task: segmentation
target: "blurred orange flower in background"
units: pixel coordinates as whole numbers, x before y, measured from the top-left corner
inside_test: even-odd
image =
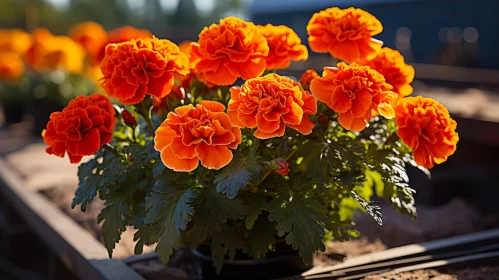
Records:
[[[69,36],[74,40],[83,46],[87,53],[89,57],[92,61],[96,60],[96,57],[101,49],[106,43],[108,39],[108,35],[102,26],[96,22],[86,21],[87,22],[82,22],[72,26],[69,32]]]
[[[310,90],[310,85],[313,79],[320,77],[316,71],[312,69],[307,69],[301,77],[300,80],[300,82],[302,86],[305,90]]]
[[[269,52],[266,58],[266,69],[272,70],[275,69],[283,69],[288,67],[293,59],[293,61],[308,60],[308,51],[305,45],[301,44],[301,40],[293,29],[283,25],[276,26],[269,24],[262,26],[257,26],[259,30],[267,40],[269,48]]]
[[[392,86],[387,83],[381,74],[367,66],[361,66],[355,63],[348,65],[344,63],[339,63],[337,68],[333,67],[324,67],[323,76],[312,81],[311,86],[312,94],[319,100],[325,104],[339,115],[338,122],[345,128],[354,131],[360,131],[364,129],[372,116],[372,111],[388,118],[394,117],[394,110],[389,102],[395,97],[395,93],[391,92]]]
[[[12,81],[18,79],[23,75],[24,71],[24,63],[22,57],[16,53],[0,51],[0,80],[8,81]]]
[[[269,52],[267,41],[254,24],[235,17],[228,17],[221,20],[219,24],[213,24],[209,27],[205,27],[199,35],[199,39],[197,43],[192,43],[191,48],[191,61],[196,69],[196,73],[201,81],[223,86],[233,84],[240,77],[246,80],[260,76],[266,70],[266,63],[265,58]]]
[[[396,118],[396,123],[398,127],[397,134],[407,146],[413,149],[413,156],[417,164],[426,168],[432,168],[435,163],[439,164],[447,160],[448,156],[452,155],[455,151],[459,137],[455,130],[457,125],[455,121],[451,118],[447,109],[443,105],[432,99],[419,96],[415,97],[409,97],[401,99],[395,108]]]
[[[88,96],[79,96],[70,102],[67,107],[60,112],[56,112],[52,113],[46,128],[42,133],[45,143],[49,146],[46,150],[47,153],[62,157],[67,153],[71,163],[79,163],[83,156],[87,156],[92,155],[99,150],[102,145],[109,143],[112,139],[112,133],[116,124],[115,111],[111,103],[107,97],[99,94],[95,94]]]
[[[119,99],[124,104],[130,105],[138,103],[143,100],[146,94],[161,98],[165,96],[170,92],[174,82],[175,75],[186,75],[190,72],[188,66],[189,62],[187,56],[179,50],[178,46],[167,40],[161,40],[156,38],[139,39],[117,44],[111,44],[106,47],[106,55],[101,64],[101,70],[103,74],[102,82],[102,86],[106,93],[111,97]]]
[[[188,172],[196,169],[200,161],[203,166],[210,169],[220,169],[229,163],[233,157],[231,149],[236,149],[242,138],[240,128],[234,127],[225,111],[225,106],[220,103],[212,101],[202,101],[194,107],[191,105],[177,107],[174,112],[170,112],[167,118],[157,130],[154,140],[155,144],[155,149],[160,152],[162,161],[167,167],[176,171]]]
[[[28,63],[34,70],[41,72],[51,70],[62,69],[71,73],[78,73],[82,71],[85,54],[85,50],[80,45],[70,38],[66,36],[55,36],[45,29],[40,28],[33,31],[34,40],[33,44],[26,54]]]
[[[0,52],[10,52],[15,53],[21,56],[25,54],[27,50],[31,47],[33,40],[32,35],[20,29],[0,29]]]
[[[99,62],[103,59],[106,53],[105,49],[107,45],[113,43],[115,44],[141,38],[153,38],[151,32],[145,29],[140,29],[130,26],[123,26],[112,30],[108,32],[107,40],[101,47],[96,57],[96,61]]]
[[[399,94],[399,98],[410,95],[413,91],[413,88],[410,84],[414,81],[415,71],[412,66],[405,63],[404,58],[399,51],[386,47],[381,49],[373,59],[369,60],[363,60],[358,63],[369,66],[382,74],[385,78],[386,82],[393,86],[393,91]]]
[[[315,13],[312,17],[307,25],[308,39],[311,49],[316,52],[328,52],[334,57],[350,63],[358,61],[360,59],[372,59],[380,49],[383,43],[371,37],[382,32],[383,28],[379,20],[369,13],[361,9],[352,8],[344,9],[334,7]]]
[[[265,76],[248,80],[240,87],[236,86],[231,88],[231,99],[228,106],[228,113],[231,120],[235,126],[242,127],[257,128],[254,134],[256,138],[265,139],[283,136],[287,125],[305,135],[310,134],[315,125],[309,120],[308,115],[312,115],[316,113],[317,109],[316,99],[308,92],[303,90],[298,83],[289,78],[280,76],[276,74],[269,74]]]

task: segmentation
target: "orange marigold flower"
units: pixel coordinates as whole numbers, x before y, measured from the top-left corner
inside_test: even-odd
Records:
[[[369,66],[377,71],[385,77],[386,82],[393,86],[393,91],[399,94],[399,98],[401,98],[409,95],[413,92],[413,88],[410,84],[413,82],[415,74],[414,68],[410,65],[406,64],[404,58],[399,51],[386,47],[381,49],[373,59],[360,61],[360,64]]]
[[[333,67],[324,67],[323,76],[312,81],[311,86],[312,94],[319,100],[339,114],[338,122],[345,128],[354,131],[360,131],[364,129],[371,117],[373,111],[387,118],[394,118],[394,111],[390,103],[391,99],[395,98],[395,94],[391,92],[392,86],[387,84],[383,76],[376,71],[366,66],[360,66],[355,63],[348,65],[344,63],[339,63],[337,68]]]
[[[283,25],[276,26],[269,24],[262,26],[257,26],[259,30],[267,40],[269,48],[269,52],[266,58],[266,68],[270,70],[277,69],[283,69],[289,67],[291,60],[295,61],[306,60],[308,59],[308,51],[305,45],[301,44],[301,40],[293,29]]]
[[[28,64],[34,69],[40,72],[50,70],[63,69],[71,73],[78,73],[82,71],[85,54],[85,50],[80,45],[70,38],[66,36],[55,36],[45,29],[41,28],[34,31],[34,43],[28,51],[26,56]]]
[[[101,49],[108,39],[107,33],[101,25],[95,22],[90,21],[86,21],[72,26],[69,32],[69,36],[74,40],[83,46],[90,58],[91,59],[95,59]]]
[[[318,78],[320,78],[319,77],[318,73],[314,70],[313,69],[309,69],[304,72],[300,79],[300,82],[304,89],[308,91],[309,89],[310,91],[310,85],[313,79]]]
[[[240,77],[246,80],[260,76],[265,71],[266,65],[265,57],[270,53],[267,41],[254,24],[234,17],[228,17],[221,20],[219,24],[213,24],[209,27],[205,27],[199,35],[199,42],[191,44],[191,61],[195,66],[197,75],[202,82],[208,82],[217,85],[231,85]]]
[[[168,114],[167,118],[157,130],[154,141],[156,150],[160,151],[162,161],[167,167],[176,171],[188,172],[196,169],[200,161],[203,166],[210,169],[220,169],[229,163],[234,158],[230,149],[236,149],[242,138],[240,128],[234,127],[226,113],[224,113],[226,107],[220,103],[212,101],[201,101],[199,105],[194,106],[190,105],[178,107],[174,111]]]
[[[108,44],[115,44],[141,38],[153,38],[151,32],[145,29],[138,29],[134,27],[130,26],[124,26],[111,30],[108,34],[107,40],[101,47],[97,55],[96,60],[98,62],[102,61],[106,53],[105,49]]]
[[[398,128],[397,134],[407,146],[413,149],[413,155],[417,164],[426,168],[432,168],[435,163],[439,164],[447,160],[448,156],[452,155],[455,151],[459,137],[455,130],[457,125],[455,120],[452,119],[447,109],[441,104],[430,98],[425,98],[419,96],[404,98],[400,100],[395,108],[396,118],[396,123]]]
[[[24,64],[22,58],[18,54],[10,52],[0,52],[0,80],[11,81],[15,80],[22,76],[24,72]]]
[[[269,74],[265,76],[248,80],[240,87],[236,86],[231,88],[231,99],[228,106],[228,114],[235,126],[242,127],[257,128],[254,134],[256,138],[265,139],[282,136],[285,132],[286,125],[296,130],[305,135],[310,134],[315,125],[309,120],[308,115],[314,115],[317,111],[317,106],[316,99],[308,92],[303,90],[298,82],[296,82],[289,78],[280,76],[276,74]]]
[[[188,74],[188,57],[183,53],[181,53],[177,45],[168,40],[162,40],[155,38],[137,39],[122,43],[108,45],[106,49],[106,55],[101,64],[101,68],[103,75],[102,81],[102,86],[106,93],[111,97],[119,99],[124,105],[136,104],[143,100],[146,94],[161,98],[165,96],[170,92],[174,82],[174,76],[179,74],[184,75]]]
[[[20,29],[0,29],[0,51],[10,52],[15,53],[21,56],[25,54],[27,50],[31,47],[33,39],[32,35]]]
[[[89,96],[78,96],[73,100],[60,112],[56,112],[52,113],[46,128],[42,133],[45,143],[49,146],[46,150],[47,153],[62,157],[67,153],[71,163],[79,163],[83,156],[88,156],[93,154],[99,150],[102,145],[109,143],[112,139],[112,133],[116,123],[115,111],[111,103],[108,98],[100,94],[94,94]]]
[[[361,9],[352,8],[344,9],[333,7],[314,14],[307,25],[308,39],[311,49],[316,52],[328,52],[334,57],[349,62],[355,62],[362,58],[370,59],[376,55],[376,52],[380,50],[383,43],[371,37],[382,32],[383,28],[379,20],[369,13]]]

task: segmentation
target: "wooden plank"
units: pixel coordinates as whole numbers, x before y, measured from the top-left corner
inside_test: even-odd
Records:
[[[386,250],[348,259],[344,262],[336,265],[323,267],[315,267],[303,273],[302,276],[311,276],[311,275],[324,273],[356,266],[364,265],[376,262],[384,261],[401,257],[406,257],[417,254],[429,252],[431,251],[464,244],[474,242],[495,238],[499,238],[499,228],[486,231],[480,232],[454,237],[448,238],[417,244],[408,245]]]
[[[102,244],[98,242],[95,238],[45,197],[24,187],[21,179],[16,174],[4,159],[0,159],[0,192],[17,212],[24,218],[26,222],[31,228],[59,257],[64,264],[72,271],[82,279],[97,279],[136,280],[143,279],[142,277],[120,260],[109,260],[107,252]]]

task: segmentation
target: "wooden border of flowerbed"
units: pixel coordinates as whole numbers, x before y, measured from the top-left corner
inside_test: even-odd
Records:
[[[0,193],[10,205],[26,222],[29,227],[35,232],[72,272],[81,279],[104,280],[135,280],[144,279],[140,275],[122,261],[115,259],[109,259],[106,249],[89,233],[55,205],[42,195],[26,188],[20,179],[5,160],[0,158]]]

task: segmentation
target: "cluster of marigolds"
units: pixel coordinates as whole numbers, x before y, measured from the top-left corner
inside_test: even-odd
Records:
[[[220,169],[232,161],[232,152],[242,140],[241,128],[253,129],[255,138],[265,139],[283,136],[287,127],[305,135],[310,134],[316,125],[309,117],[317,113],[317,101],[324,103],[337,114],[339,124],[346,129],[356,132],[364,130],[373,116],[395,119],[400,139],[413,150],[414,159],[418,165],[428,168],[445,161],[455,151],[458,140],[456,124],[445,107],[430,98],[411,97],[414,71],[398,51],[382,47],[382,42],[372,37],[382,32],[383,26],[374,16],[360,9],[329,8],[313,15],[307,26],[309,47],[313,52],[328,53],[340,62],[336,66],[324,67],[322,75],[308,69],[298,82],[273,72],[288,67],[292,61],[308,60],[308,50],[294,31],[286,26],[258,25],[233,17],[227,17],[201,31],[198,41],[183,43],[180,47],[168,40],[156,38],[148,32],[127,27],[107,33],[96,23],[83,23],[71,29],[70,37],[52,35],[45,30],[36,30],[32,36],[16,30],[0,31],[0,73],[2,77],[14,78],[22,72],[22,54],[34,69],[49,67],[63,67],[70,71],[81,71],[84,54],[91,65],[100,65],[102,87],[108,95],[126,105],[139,104],[150,94],[158,105],[168,96],[185,94],[193,78],[211,88],[232,85],[239,79],[245,80],[242,85],[230,87],[230,100],[227,107],[220,102],[204,100],[194,105],[179,106],[169,112],[165,120],[155,132],[155,149],[160,152],[163,163],[170,169],[186,172],[194,170],[200,164],[209,169]],[[108,98],[99,94],[77,97],[61,112],[53,113],[43,136],[49,147],[46,152],[62,157],[67,153],[72,163],[78,163],[83,156],[92,155],[111,140],[116,114]],[[137,121],[124,110],[123,117],[131,122]]]

